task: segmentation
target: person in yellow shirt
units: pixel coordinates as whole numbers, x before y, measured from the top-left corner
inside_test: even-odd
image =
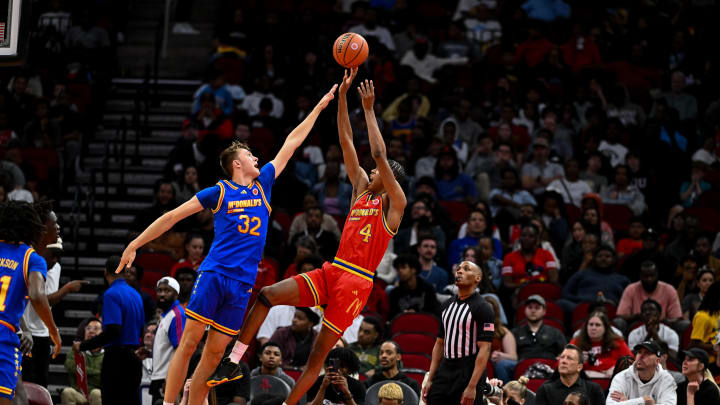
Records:
[[[692,329],[690,347],[697,347],[706,351],[710,356],[710,362],[714,361],[714,353],[712,340],[718,334],[720,319],[720,282],[715,282],[708,289],[692,321]]]

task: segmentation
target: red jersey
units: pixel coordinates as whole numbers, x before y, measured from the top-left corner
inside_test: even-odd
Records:
[[[527,262],[520,251],[514,251],[507,254],[503,260],[502,269],[502,276],[511,276],[513,282],[517,283],[536,282],[545,282],[549,278],[549,269],[557,269],[558,265],[554,258],[550,252],[541,248],[537,248],[531,262]]]
[[[332,263],[335,266],[359,276],[372,282],[374,273],[384,254],[390,241],[396,232],[388,227],[383,210],[383,196],[374,196],[367,190],[360,194],[351,208],[344,226],[337,254]]]

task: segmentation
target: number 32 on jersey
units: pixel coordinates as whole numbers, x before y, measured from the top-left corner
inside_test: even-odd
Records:
[[[240,225],[238,225],[238,232],[245,234],[249,234],[253,236],[260,236],[260,232],[257,232],[261,225],[261,219],[257,217],[250,217],[247,215],[240,215],[238,218],[240,222]]]

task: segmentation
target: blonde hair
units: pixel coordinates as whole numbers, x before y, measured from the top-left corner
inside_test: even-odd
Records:
[[[529,380],[528,377],[522,376],[517,379],[518,380],[511,381],[504,385],[504,391],[511,391],[517,393],[521,398],[525,398],[527,391],[528,391],[527,386]]]
[[[403,401],[403,395],[402,388],[398,384],[394,383],[388,383],[380,387],[378,394],[378,398],[381,399],[397,400],[401,402]]]
[[[235,140],[225,149],[221,152],[220,157],[220,165],[227,176],[232,177],[232,163],[235,158],[235,154],[238,150],[243,149],[250,151],[250,146],[246,143]]]
[[[708,380],[714,385],[716,389],[720,392],[720,388],[716,382],[710,370],[706,368],[704,370],[704,378]]]

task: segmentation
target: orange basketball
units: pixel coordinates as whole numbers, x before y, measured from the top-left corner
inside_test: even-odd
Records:
[[[364,62],[367,59],[369,50],[367,42],[361,35],[354,33],[344,33],[337,38],[333,46],[332,54],[337,63],[346,68],[353,68],[358,66]]]

